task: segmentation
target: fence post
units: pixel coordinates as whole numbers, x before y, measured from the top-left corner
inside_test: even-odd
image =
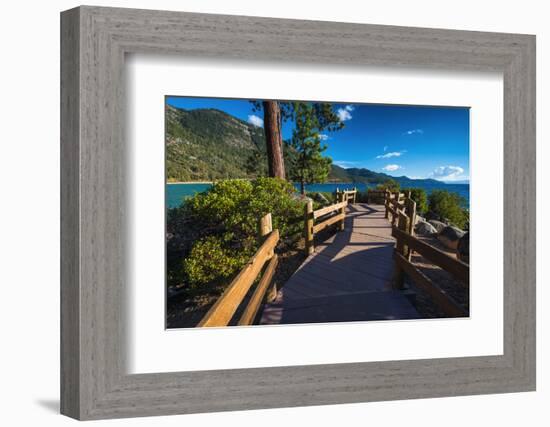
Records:
[[[416,220],[416,203],[414,200],[410,199],[407,202],[407,216],[409,217],[408,226],[407,232],[412,236],[414,235],[414,228]]]
[[[264,242],[263,241],[263,238],[268,235],[272,232],[272,217],[271,213],[268,213],[261,218],[260,217],[259,226],[259,235],[260,243]],[[274,253],[273,249],[269,254],[269,258],[273,257]]]
[[[408,232],[408,224],[409,220],[407,216],[403,213],[399,211],[398,218],[398,224],[397,226],[399,230],[406,232]],[[397,249],[400,254],[405,256],[407,249],[407,247],[403,241],[398,241]]]
[[[389,217],[389,201],[390,199],[389,190],[386,189],[384,197],[385,203],[385,218],[388,219]]]
[[[310,255],[314,252],[313,231],[313,204],[312,200],[308,200],[305,206],[305,222],[304,220],[305,228],[305,245],[306,255]]]
[[[394,191],[394,196],[396,203],[399,203],[400,201],[400,190],[399,190],[395,192]]]
[[[396,214],[392,213],[391,212],[392,218],[391,222],[392,226],[396,225],[396,222],[398,222],[400,210],[398,206],[399,202],[399,192],[395,193],[396,192],[390,193],[392,192],[388,193],[389,200],[389,204],[393,209]],[[392,198],[393,195],[393,200]]]
[[[402,269],[396,263],[395,265],[394,284],[394,288],[400,290],[404,289],[404,273]],[[405,231],[408,229],[408,219],[406,215],[400,212],[398,222],[398,229]],[[408,250],[407,246],[406,246],[402,240],[398,238],[396,244],[395,251],[400,254],[404,256]]]
[[[259,229],[260,243],[262,243],[266,236],[268,236],[273,231],[272,222],[272,216],[270,212],[261,218],[259,222]],[[266,292],[266,300],[269,302],[273,301],[277,295],[277,286],[273,283]],[[267,255],[270,260],[275,255],[274,250],[271,250],[269,254]]]
[[[339,231],[343,231],[344,230],[345,212],[346,207],[344,205],[339,211],[340,214],[344,214],[344,218],[339,222],[339,228],[338,226]],[[341,193],[339,193],[339,198],[337,201],[337,203],[347,201],[347,197],[345,192]]]
[[[408,223],[408,227],[407,231],[409,235],[414,236],[414,230],[416,219],[416,202],[413,200],[409,198],[408,200],[407,198],[407,214],[409,218]],[[411,261],[412,253],[413,252],[411,248],[409,248],[407,252],[407,256],[406,256],[408,261]]]
[[[259,231],[260,237],[262,237],[272,232],[272,218],[271,213],[268,213],[261,218],[259,224]]]
[[[356,202],[357,194],[357,187],[352,188],[354,189],[353,204],[357,203]]]

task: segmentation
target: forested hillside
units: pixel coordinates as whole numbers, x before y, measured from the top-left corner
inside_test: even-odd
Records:
[[[225,178],[253,178],[267,175],[267,163],[264,130],[219,110],[213,109],[203,109],[187,110],[166,106],[166,172],[168,182],[183,182],[212,181]],[[405,176],[396,177],[362,168],[343,168],[333,164],[328,178],[329,182],[381,183],[391,178],[406,186],[410,186],[421,181],[439,183],[433,180],[413,180]],[[284,150],[287,174],[291,169],[295,153],[286,143]]]
[[[267,171],[265,156],[265,140],[262,128],[258,128],[221,111],[213,109],[184,110],[166,106],[166,172],[168,181],[209,181],[225,178],[254,178],[263,167]]]

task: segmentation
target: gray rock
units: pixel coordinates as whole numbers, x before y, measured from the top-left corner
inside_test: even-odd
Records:
[[[431,219],[433,220],[429,220],[429,222],[437,231],[439,233],[448,225],[440,221]]]
[[[423,221],[416,223],[415,229],[415,233],[419,235],[430,235],[437,234],[437,230],[428,222]]]
[[[322,204],[323,205],[328,205],[332,203],[321,193],[317,192],[314,193],[310,193],[310,197],[315,201]]]
[[[438,220],[439,222],[440,218],[439,215],[438,215],[431,211],[428,211],[425,216],[427,221],[434,220]]]
[[[305,203],[313,199],[309,197],[296,192],[297,193],[294,193],[290,196],[292,200],[300,201]]]
[[[458,259],[468,264],[469,264],[469,232],[466,232],[459,240],[458,242],[456,251]]]
[[[447,226],[438,234],[437,238],[448,248],[451,249],[456,250],[459,240],[463,237],[465,233],[461,230],[455,227],[451,226]]]

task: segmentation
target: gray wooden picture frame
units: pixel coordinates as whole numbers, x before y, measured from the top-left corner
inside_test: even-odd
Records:
[[[313,405],[525,391],[535,390],[535,36],[525,35],[385,26],[94,7],[84,6],[61,13],[61,413],[81,420]],[[126,53],[174,54],[187,56],[298,62],[302,64],[378,65],[426,67],[455,70],[490,70],[504,73],[504,354],[496,356],[433,359],[128,375],[125,369],[125,284],[127,269],[126,257],[125,194],[126,183],[124,63]]]

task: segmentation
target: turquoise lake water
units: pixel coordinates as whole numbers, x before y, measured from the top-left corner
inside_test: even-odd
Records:
[[[197,193],[205,191],[212,186],[207,183],[180,183],[176,184],[166,184],[166,198],[168,207],[171,208],[179,206],[185,198],[192,196]],[[372,188],[376,185],[369,185],[361,183],[325,183],[321,184],[314,184],[306,185],[306,191],[321,192],[334,192],[338,187],[340,190],[347,189],[351,189],[356,186],[359,191],[364,191],[368,188]],[[414,187],[423,188],[428,194],[435,189],[440,189],[454,192],[466,199],[469,206],[469,184],[415,184]],[[298,192],[299,184],[294,184]]]

